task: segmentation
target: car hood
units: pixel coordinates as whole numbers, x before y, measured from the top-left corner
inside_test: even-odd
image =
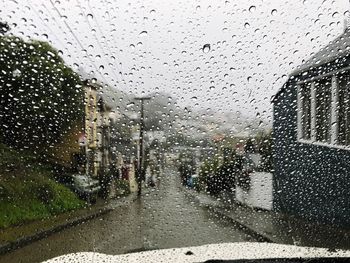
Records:
[[[303,258],[342,257],[350,257],[350,250],[340,250],[332,251],[326,248],[302,247],[291,245],[284,245],[269,243],[240,242],[236,243],[224,243],[182,248],[162,249],[139,252],[120,255],[109,255],[92,252],[83,252],[68,254],[46,261],[47,263],[70,262],[80,263],[87,262],[147,262],[201,262],[214,259],[227,260],[250,259],[285,258]]]

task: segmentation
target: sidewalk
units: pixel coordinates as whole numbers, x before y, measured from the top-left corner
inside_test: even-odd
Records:
[[[12,250],[22,247],[35,241],[46,237],[54,233],[69,227],[74,226],[107,213],[120,206],[127,205],[135,199],[137,195],[131,194],[128,196],[109,200],[108,203],[100,200],[96,204],[86,208],[74,211],[72,211],[42,220],[34,221],[29,223],[0,230],[0,255],[4,254]]]
[[[218,213],[231,219],[237,223],[242,227],[247,229],[264,241],[286,244],[291,244],[303,246],[328,247],[334,249],[340,248],[345,249],[350,249],[350,229],[342,229],[329,225],[312,223],[302,219],[291,216],[284,215],[276,212],[256,209],[239,204],[231,200],[222,198],[215,198],[203,193],[198,193],[192,190],[185,189],[185,194],[201,205],[209,207]]]

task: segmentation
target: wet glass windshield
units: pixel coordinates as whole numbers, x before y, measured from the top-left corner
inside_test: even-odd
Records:
[[[0,262],[40,262],[73,252],[95,252],[112,255],[143,251],[242,242],[327,248],[331,251],[350,248],[350,200],[350,102],[349,87],[350,7],[348,1],[279,1],[275,0],[165,1],[51,0],[21,1],[2,1],[0,15]]]

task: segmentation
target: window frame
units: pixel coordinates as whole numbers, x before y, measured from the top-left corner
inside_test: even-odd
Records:
[[[322,75],[297,82],[297,142],[303,143],[324,146],[334,148],[350,150],[350,145],[339,144],[339,88],[339,74],[350,74],[350,70],[341,70]],[[316,140],[316,93],[315,82],[331,77],[331,90],[330,113],[330,142],[322,142]],[[303,138],[303,110],[302,89],[302,85],[309,84],[307,83],[311,83],[310,88],[311,90],[310,95],[311,93],[311,121],[311,130],[310,139]]]

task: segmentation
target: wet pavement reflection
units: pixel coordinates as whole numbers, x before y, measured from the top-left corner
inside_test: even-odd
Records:
[[[125,206],[116,206],[112,212],[95,219],[67,229],[0,257],[0,262],[38,262],[64,254],[85,251],[91,251],[108,254],[120,254],[155,249],[192,246],[214,243],[249,241],[257,241],[252,237],[238,229],[233,223],[208,209],[199,206],[186,197],[181,188],[178,176],[174,171],[167,169],[161,179],[159,188],[145,188],[140,198]],[[112,207],[114,202],[118,202],[118,200],[111,200]]]

